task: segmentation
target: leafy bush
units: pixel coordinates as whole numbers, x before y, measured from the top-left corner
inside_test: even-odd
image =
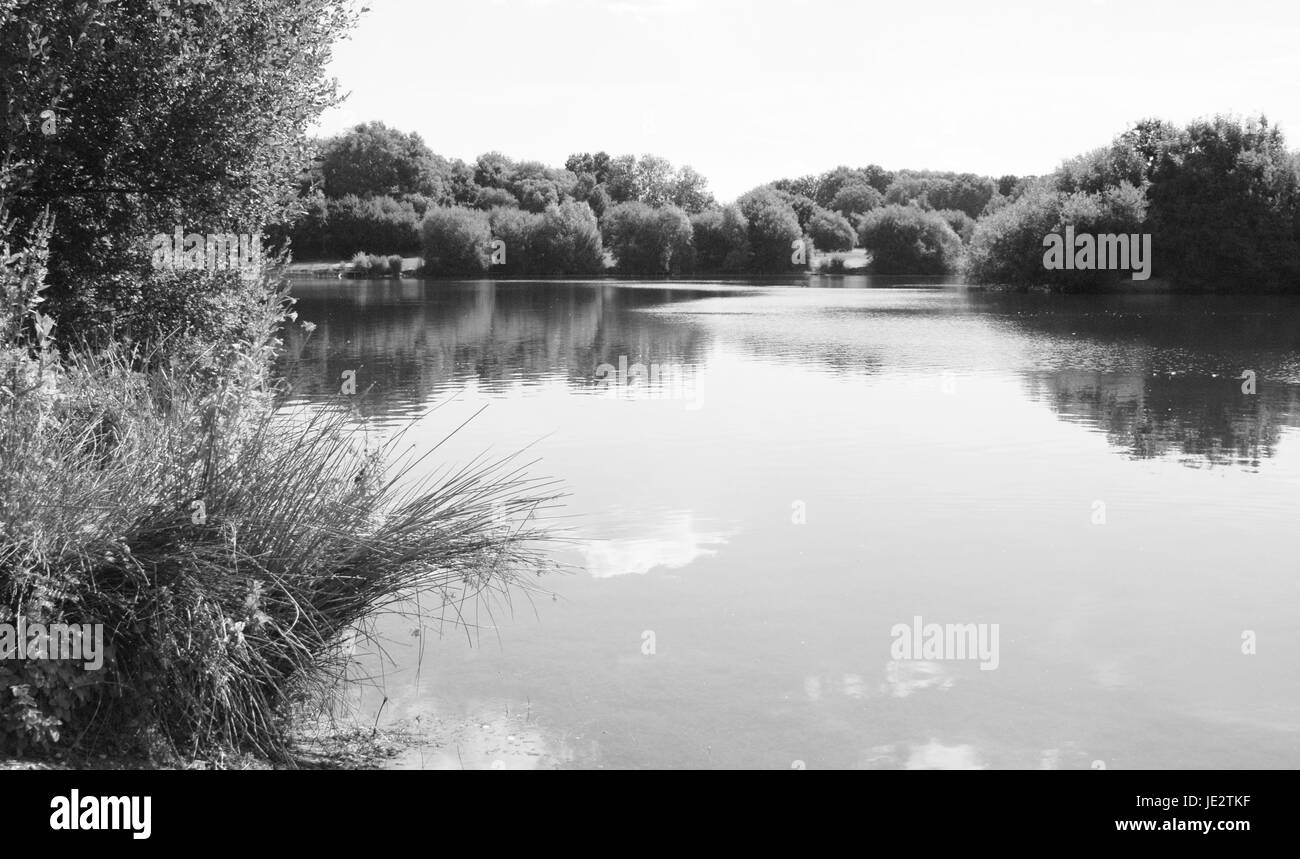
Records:
[[[350,275],[360,277],[370,277],[401,276],[403,259],[400,255],[374,255],[358,252],[346,266],[345,272]]]
[[[1157,275],[1172,277],[1182,286],[1221,287],[1300,291],[1300,178],[1280,130],[1263,118],[1247,122],[1220,117],[1194,122],[1175,137],[1162,128],[1146,136],[1144,154],[1153,154],[1154,165],[1150,174],[1150,223]]]
[[[995,183],[991,179],[967,173],[960,174],[931,171],[900,171],[885,193],[886,204],[909,205],[932,210],[955,209],[963,211],[971,217],[978,217],[997,191]]]
[[[973,236],[976,224],[976,220],[966,213],[960,210],[950,209],[937,210],[937,212],[959,236],[964,244],[969,244]]]
[[[545,252],[540,267],[543,274],[595,274],[604,272],[604,251],[602,238],[595,215],[586,203],[569,201],[549,208],[543,214],[538,239]]]
[[[793,243],[803,237],[793,206],[777,192],[769,188],[760,188],[743,195],[736,203],[747,220],[751,252],[751,270],[764,273],[788,272],[794,267],[791,259]]]
[[[709,209],[691,217],[693,236],[695,270],[705,272],[743,272],[750,268],[752,253],[749,243],[748,222],[737,206],[732,205],[724,208]]]
[[[1145,192],[1125,182],[1098,193],[1055,191],[1051,179],[1037,184],[1014,202],[981,220],[976,227],[967,261],[967,273],[976,283],[1045,284],[1078,287],[1128,278],[1128,272],[1109,270],[1079,270],[1047,269],[1044,265],[1044,238],[1051,233],[1062,234],[1067,225],[1074,226],[1076,234],[1143,233],[1147,207]]]
[[[850,218],[869,212],[883,205],[883,195],[872,186],[863,182],[857,182],[843,186],[834,196],[828,205],[830,209]]]
[[[936,213],[909,206],[890,205],[866,214],[859,222],[858,231],[860,242],[872,255],[871,272],[882,274],[918,274],[933,275],[955,272],[960,264],[962,251],[961,239],[941,216]]]
[[[856,233],[849,221],[840,214],[819,207],[808,223],[807,232],[818,249],[829,251],[845,251],[853,249],[856,239]]]
[[[539,241],[543,220],[542,215],[515,208],[497,208],[488,213],[493,238],[504,242],[505,263],[493,265],[493,273],[510,276],[538,274],[544,253]]]
[[[492,233],[487,213],[461,207],[439,207],[428,211],[421,225],[425,273],[437,275],[472,275],[484,273],[489,268]]]
[[[490,210],[498,208],[519,208],[519,201],[515,196],[503,188],[480,188],[476,193],[474,207],[483,210]]]
[[[656,208],[640,202],[633,201],[618,204],[609,208],[601,222],[605,238],[617,261],[618,269],[623,273],[660,275],[677,273],[691,264],[692,234],[690,220],[682,210],[671,204]]]
[[[329,257],[349,257],[358,251],[369,249],[375,252],[413,254],[420,248],[419,223],[413,205],[387,196],[364,198],[349,195],[341,199],[328,201],[325,248]]]

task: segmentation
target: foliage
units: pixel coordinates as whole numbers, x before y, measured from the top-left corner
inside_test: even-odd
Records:
[[[722,208],[712,208],[690,217],[695,252],[694,265],[697,271],[733,273],[746,271],[750,268],[752,253],[749,242],[748,221],[737,206],[733,205]]]
[[[487,213],[462,207],[434,208],[428,211],[420,226],[425,273],[439,275],[476,275],[487,271],[490,261],[491,229]]]
[[[944,218],[936,213],[911,206],[890,205],[866,214],[859,223],[858,229],[860,244],[868,250],[872,257],[870,268],[873,273],[933,275],[952,273],[960,266],[962,251],[961,240]]]
[[[846,251],[852,249],[856,241],[856,232],[847,219],[840,214],[819,207],[808,223],[807,231],[816,248],[827,251]]]
[[[754,190],[740,197],[736,204],[747,221],[750,246],[752,255],[750,270],[765,273],[789,272],[792,268],[792,244],[803,236],[795,210],[780,192],[765,187]]]
[[[50,244],[50,311],[65,329],[84,332],[90,293],[106,297],[126,279],[141,274],[134,240],[181,226],[205,233],[249,233],[283,220],[310,149],[304,133],[323,110],[337,101],[334,83],[323,75],[333,44],[355,17],[343,0],[264,0],[256,4],[225,2],[170,4],[140,0],[68,3],[61,0],[27,0],[19,13],[0,20],[0,78],[6,146],[0,165],[0,193],[20,223],[31,224],[48,208],[56,221]]]
[[[690,263],[692,234],[690,218],[680,209],[671,205],[656,208],[636,201],[616,204],[607,211],[601,222],[606,242],[616,258],[619,271],[624,273],[661,275],[678,273]]]

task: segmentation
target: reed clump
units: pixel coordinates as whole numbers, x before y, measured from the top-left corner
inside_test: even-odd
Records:
[[[288,755],[296,707],[331,697],[349,665],[347,642],[377,613],[433,603],[455,622],[476,600],[506,600],[552,567],[544,552],[548,516],[561,496],[552,483],[531,477],[519,456],[431,468],[437,447],[417,456],[401,435],[379,441],[345,395],[327,406],[287,407],[268,371],[281,321],[293,321],[283,293],[265,291],[265,327],[245,342],[219,344],[203,352],[118,343],[94,350],[61,348],[47,318],[39,312],[45,241],[36,233],[18,254],[5,249],[0,275],[0,622],[103,624],[103,667],[95,672],[69,660],[0,659],[0,749],[20,752],[61,746],[126,753],[166,752],[192,757],[227,749],[281,759]]]

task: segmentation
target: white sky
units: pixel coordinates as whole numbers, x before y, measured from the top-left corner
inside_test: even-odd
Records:
[[[1045,0],[875,2],[866,0],[372,0],[352,38],[338,46],[332,72],[352,95],[345,107],[326,115],[320,131],[331,134],[356,121],[376,119],[406,131],[418,131],[436,153],[468,160],[487,150],[559,166],[572,152],[654,153],[701,171],[720,200],[728,200],[762,182],[830,169],[838,164],[964,170],[991,175],[1045,173],[1065,158],[1101,145],[1142,117],[1155,116],[1179,122],[1216,113],[1264,114],[1283,127],[1294,150],[1300,143],[1300,5],[1288,0],[1089,0],[1055,3]]]

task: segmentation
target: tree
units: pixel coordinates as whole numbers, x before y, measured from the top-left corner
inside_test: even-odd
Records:
[[[577,153],[569,156],[565,163],[565,168],[570,172],[576,175],[587,173],[592,175],[597,185],[605,183],[609,179],[610,156],[603,151],[594,154],[590,153]]]
[[[542,274],[596,274],[604,272],[604,252],[601,234],[594,214],[586,203],[569,201],[548,209],[544,214],[539,233],[540,242],[546,251]]]
[[[637,161],[635,167],[636,187],[638,191],[637,199],[652,206],[660,206],[672,201],[674,189],[672,164],[668,160],[656,155],[646,154]]]
[[[478,189],[473,202],[473,207],[483,210],[489,210],[497,208],[519,208],[519,202],[515,196],[503,188],[489,187]]]
[[[840,214],[819,207],[808,222],[807,231],[816,248],[828,251],[847,251],[853,248],[856,238],[856,232],[847,219]]]
[[[618,263],[619,270],[626,273],[662,275],[679,272],[689,259],[692,237],[690,220],[682,210],[672,205],[656,208],[638,201],[616,204],[608,210],[602,220],[605,238]]]
[[[481,187],[507,189],[509,184],[515,173],[515,164],[511,159],[500,153],[494,151],[482,154],[476,159],[474,171],[474,183]]]
[[[642,193],[636,168],[636,156],[622,155],[610,159],[606,169],[606,178],[603,183],[611,201],[615,203],[622,203],[641,199]]]
[[[421,225],[421,235],[426,271],[431,274],[464,275],[480,274],[489,268],[492,234],[488,215],[481,211],[459,207],[433,208],[426,215]]]
[[[0,16],[0,90],[3,94],[5,151],[0,162],[0,196],[19,223],[33,223],[47,208],[56,218],[51,250],[49,306],[63,327],[87,334],[114,321],[121,302],[139,303],[150,279],[148,255],[140,239],[176,226],[208,232],[259,233],[264,225],[287,221],[296,207],[293,193],[312,149],[305,133],[322,111],[338,101],[334,84],[323,75],[333,45],[355,18],[342,0],[265,0],[259,3],[162,4],[140,0],[70,4],[59,0],[26,0],[20,13]],[[7,0],[5,13],[17,7]]]
[[[691,217],[696,270],[706,272],[740,272],[748,270],[752,262],[752,253],[749,242],[748,223],[744,215],[736,205],[721,208],[712,208]]]
[[[1300,290],[1300,190],[1292,159],[1280,130],[1264,117],[1246,122],[1220,117],[1192,122],[1177,139],[1156,145],[1157,159],[1151,173],[1149,220],[1157,275],[1171,277],[1185,285],[1202,286],[1249,283],[1252,288]]]
[[[695,214],[715,205],[714,196],[709,192],[707,179],[688,165],[680,168],[673,178],[670,196],[671,202],[688,213]]]
[[[747,221],[752,258],[751,267],[757,272],[783,272],[791,270],[793,266],[791,259],[793,242],[802,238],[802,231],[794,209],[782,193],[770,188],[763,187],[745,194],[736,203]]]
[[[864,214],[883,205],[883,195],[869,184],[862,182],[854,182],[841,187],[831,200],[828,208],[850,218]]]
[[[908,206],[889,205],[866,214],[860,221],[858,229],[860,242],[872,255],[870,267],[874,273],[932,275],[951,273],[956,270],[961,260],[961,239],[938,213]]]
[[[774,189],[810,198],[815,198],[819,184],[818,177],[808,175],[792,179],[779,179],[769,184]]]
[[[326,196],[340,198],[349,194],[359,196],[415,194],[449,196],[442,180],[450,165],[435,156],[416,132],[408,134],[389,128],[382,122],[371,122],[357,125],[348,131],[327,141],[323,148],[321,168]]]

